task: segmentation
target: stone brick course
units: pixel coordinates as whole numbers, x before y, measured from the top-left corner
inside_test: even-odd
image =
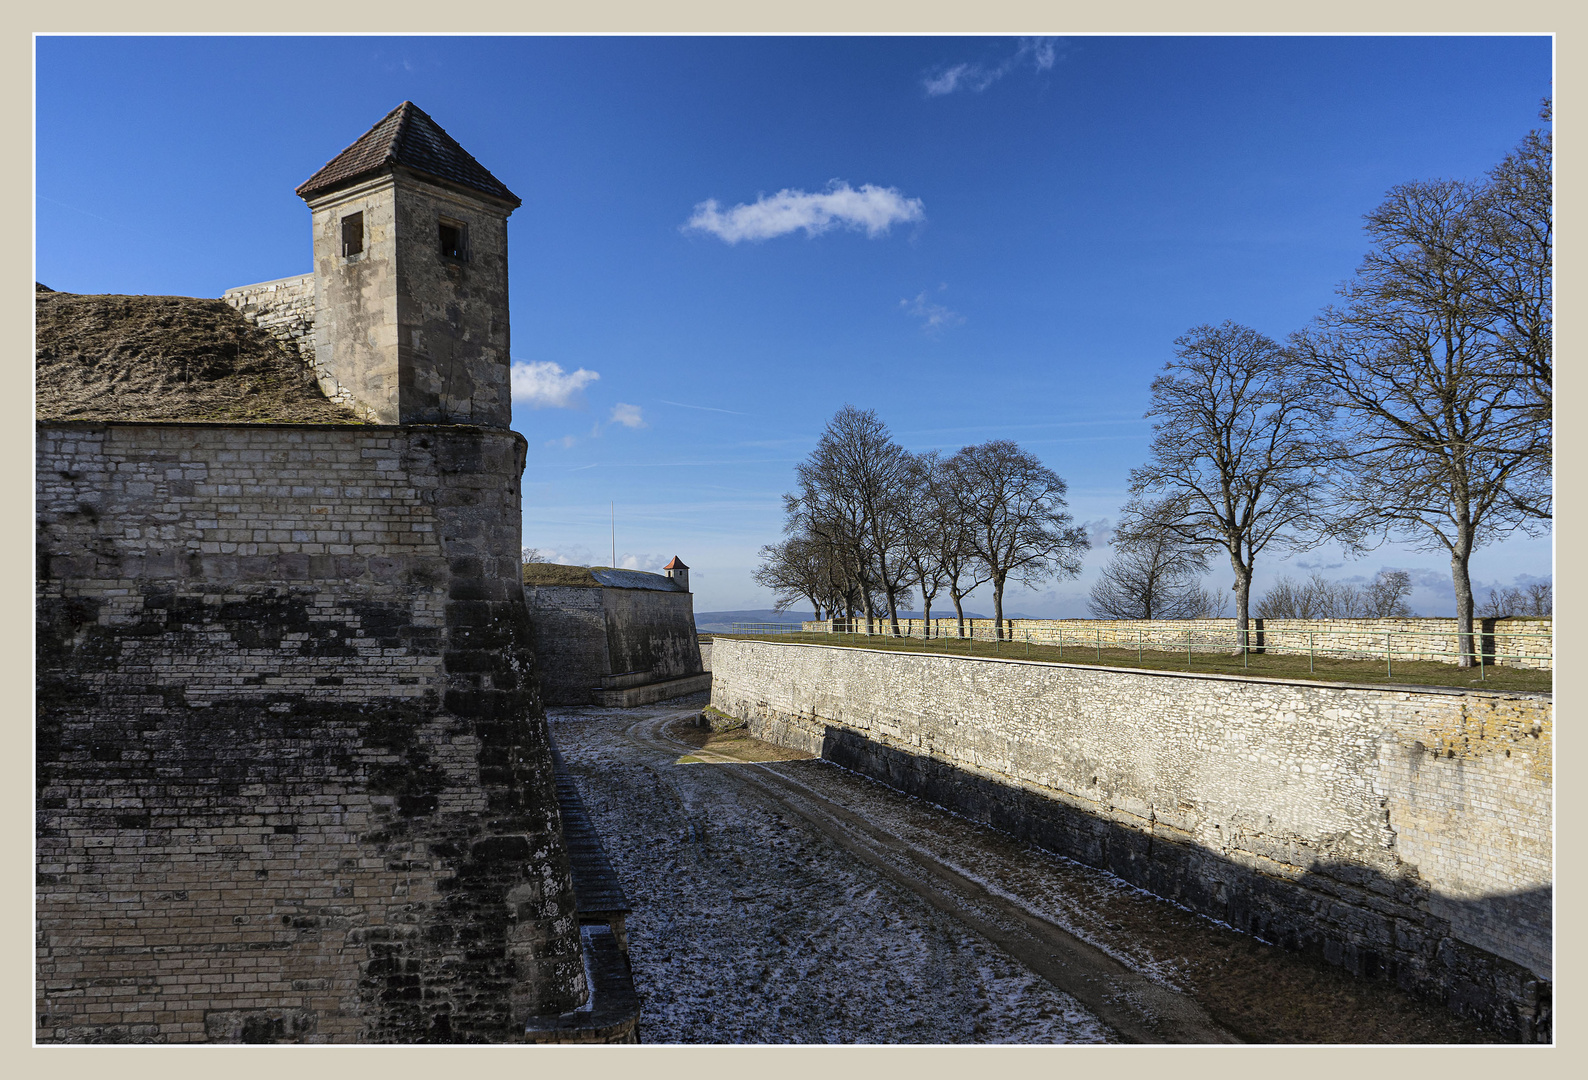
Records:
[[[291,352],[313,368],[315,359],[314,330],[316,299],[313,273],[256,284],[236,287],[226,290],[222,299],[260,327],[273,335]]]
[[[1080,860],[1265,938],[1319,954],[1365,976],[1389,978],[1525,1040],[1548,1038],[1552,940],[1552,704],[1547,696],[1324,684],[720,639],[712,643],[713,706],[748,721],[755,736],[822,755]]]
[[[43,1041],[507,1041],[522,1038],[526,1019],[575,1007],[585,998],[583,966],[518,569],[523,438],[511,432],[467,428],[131,424],[55,424],[38,428],[37,1038]]]

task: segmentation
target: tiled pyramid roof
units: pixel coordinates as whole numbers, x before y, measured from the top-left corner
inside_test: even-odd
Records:
[[[664,570],[681,569],[688,569],[687,565],[685,564],[675,555],[669,563],[663,568]]]
[[[433,119],[412,103],[406,100],[297,188],[295,193],[304,199],[375,175],[396,166],[485,193],[519,206],[522,201],[460,146]]]

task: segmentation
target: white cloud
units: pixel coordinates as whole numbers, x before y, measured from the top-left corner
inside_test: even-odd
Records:
[[[514,401],[526,404],[533,408],[570,408],[578,406],[578,393],[587,385],[599,379],[599,373],[582,368],[567,374],[558,363],[548,361],[534,362],[514,361],[511,367],[511,394]]]
[[[963,316],[945,306],[929,302],[927,298],[928,293],[924,291],[912,299],[901,299],[900,306],[908,315],[921,319],[923,331],[935,335],[947,328],[963,324],[965,320]]]
[[[641,407],[620,402],[615,405],[611,412],[610,421],[631,428],[642,428],[647,426],[643,418]]]
[[[560,447],[565,449],[570,448],[576,444],[578,440],[576,436],[568,435],[559,439],[555,439],[546,441],[545,445],[549,447]]]
[[[1050,70],[1058,59],[1058,41],[1053,37],[1038,38],[1022,38],[1015,53],[1000,63],[991,67],[978,63],[961,63],[953,65],[923,79],[923,86],[928,96],[943,96],[963,89],[978,94],[1028,61],[1038,71]]]
[[[1113,529],[1110,522],[1106,517],[1094,520],[1088,520],[1080,522],[1078,527],[1084,530],[1091,545],[1094,550],[1105,548],[1111,543],[1113,535]]]
[[[648,553],[636,553],[624,552],[618,558],[616,568],[652,572],[660,572],[668,560],[667,556],[656,555]]]
[[[698,204],[684,229],[712,233],[731,245],[743,240],[763,240],[802,230],[812,237],[838,226],[865,231],[869,238],[884,234],[896,223],[924,220],[924,206],[920,198],[906,198],[895,188],[884,188],[868,183],[855,190],[846,182],[834,179],[826,192],[809,193],[796,189],[784,189],[772,196],[763,196],[751,204],[740,204],[724,212],[714,198]]]

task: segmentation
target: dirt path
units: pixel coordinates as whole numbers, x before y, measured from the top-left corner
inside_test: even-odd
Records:
[[[669,725],[699,709],[673,703],[644,710],[554,710],[551,725],[635,909],[630,921],[631,953],[643,1004],[642,1037],[649,1042],[1482,1041],[1483,1035],[1436,1008],[1256,941],[1141,892],[1103,873],[1025,845],[819,760],[744,761],[789,755],[742,738],[703,747],[704,738]]]

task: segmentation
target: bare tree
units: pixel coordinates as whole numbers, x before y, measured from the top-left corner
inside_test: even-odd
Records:
[[[935,451],[911,456],[907,473],[905,504],[907,519],[902,542],[903,557],[907,562],[914,585],[920,591],[923,602],[923,636],[931,636],[931,612],[933,600],[950,582],[951,575],[944,556],[946,548],[957,541],[958,523],[950,505],[942,499],[943,467],[941,457]]]
[[[1361,589],[1362,605],[1362,618],[1412,617],[1413,613],[1406,602],[1413,588],[1409,572],[1384,569]]]
[[[535,547],[522,547],[521,552],[521,563],[526,564],[545,562],[547,553]]]
[[[1208,570],[1206,547],[1191,546],[1166,524],[1179,517],[1173,505],[1156,504],[1148,507],[1127,507],[1127,514],[1136,524],[1132,532],[1117,532],[1112,542],[1117,555],[1105,565],[1091,591],[1088,606],[1094,617],[1124,619],[1180,619],[1201,617],[1214,603],[1198,581]]]
[[[1408,617],[1412,614],[1404,601],[1411,590],[1410,575],[1404,571],[1381,570],[1374,579],[1359,588],[1347,582],[1331,581],[1315,571],[1305,583],[1283,575],[1258,603],[1255,613],[1258,618],[1330,619]]]
[[[1330,393],[1344,434],[1338,451],[1346,480],[1339,490],[1340,519],[1353,523],[1352,542],[1361,549],[1373,537],[1399,536],[1423,550],[1443,550],[1449,556],[1456,601],[1462,667],[1473,664],[1473,597],[1468,563],[1476,547],[1533,524],[1548,498],[1540,497],[1537,435],[1524,385],[1516,379],[1499,317],[1482,295],[1485,280],[1473,267],[1483,235],[1478,213],[1483,191],[1468,183],[1442,181],[1401,184],[1366,220],[1372,248],[1353,280],[1341,287],[1342,304],[1325,309],[1310,329],[1292,336],[1291,351],[1316,385]]]
[[[873,597],[879,593],[887,604],[892,633],[898,634],[897,601],[907,574],[898,549],[908,517],[904,509],[908,457],[873,411],[844,406],[829,422],[811,456],[797,467],[798,491],[785,496],[785,509],[803,530],[830,545],[845,571],[857,581],[869,634],[876,619]]]
[[[1090,546],[1084,530],[1071,525],[1072,517],[1064,511],[1066,483],[1032,454],[1009,440],[997,440],[963,448],[947,461],[946,468],[956,509],[965,527],[965,543],[971,558],[985,566],[993,591],[996,636],[1003,639],[1003,594],[1009,578],[1030,585],[1054,576],[1076,577],[1080,571],[1080,555]]]
[[[1249,629],[1251,579],[1256,558],[1267,550],[1302,550],[1317,543],[1328,529],[1319,492],[1328,472],[1321,437],[1329,422],[1329,406],[1316,387],[1290,368],[1279,345],[1255,330],[1227,321],[1217,327],[1203,324],[1177,339],[1177,356],[1153,382],[1149,417],[1156,417],[1150,462],[1130,472],[1130,489],[1138,507],[1152,505],[1150,496],[1178,507],[1179,517],[1162,525],[1190,546],[1223,547],[1235,572],[1236,629],[1243,634]],[[1127,531],[1142,525],[1139,513],[1121,522]]]
[[[802,598],[812,605],[814,620],[821,621],[824,609],[830,610],[833,591],[831,587],[832,568],[828,564],[831,554],[820,542],[808,536],[791,536],[776,544],[763,546],[760,551],[761,563],[751,576],[756,583],[773,591],[775,595],[775,611],[785,611]]]
[[[1260,619],[1321,619],[1362,617],[1364,610],[1364,601],[1358,590],[1348,583],[1331,581],[1315,571],[1305,582],[1299,582],[1287,575],[1281,576],[1257,604],[1254,614]]]
[[[1553,607],[1552,582],[1546,581],[1519,587],[1502,588],[1498,590],[1491,589],[1480,613],[1483,617],[1498,618],[1517,616],[1551,616]]]
[[[1546,460],[1552,416],[1552,293],[1553,237],[1552,136],[1548,130],[1534,130],[1489,173],[1474,207],[1479,227],[1473,245],[1456,245],[1449,254],[1466,261],[1479,286],[1476,299],[1487,308],[1495,320],[1505,362],[1514,377],[1525,384],[1533,418],[1542,433]],[[1550,119],[1550,104],[1546,101],[1540,117]]]

